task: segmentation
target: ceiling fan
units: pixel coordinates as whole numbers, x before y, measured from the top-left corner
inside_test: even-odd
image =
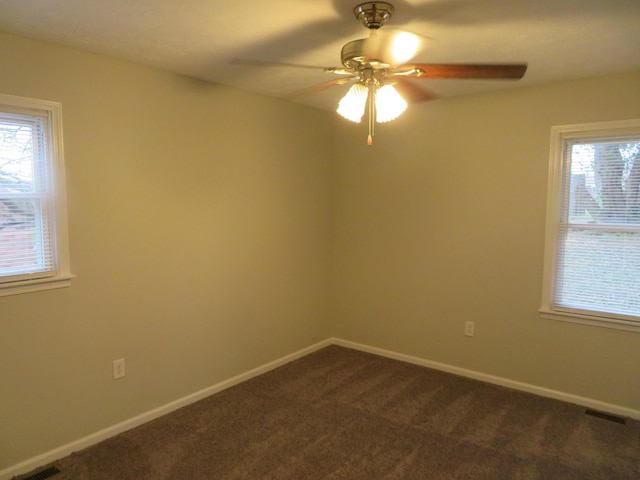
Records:
[[[418,36],[407,32],[392,30],[388,34],[379,30],[391,17],[394,11],[393,5],[386,2],[365,2],[356,6],[353,11],[355,16],[369,31],[369,37],[348,42],[342,48],[341,55],[342,67],[320,67],[276,62],[236,60],[232,63],[250,65],[277,65],[304,68],[316,68],[339,77],[296,93],[293,97],[317,92],[329,87],[354,82],[339,104],[337,112],[347,119],[358,123],[367,111],[369,132],[367,143],[371,146],[375,122],[385,122],[395,119],[407,109],[407,103],[395,87],[399,87],[403,95],[416,102],[432,99],[434,95],[413,84],[410,79],[521,79],[527,68],[527,64],[435,64],[407,63],[417,52],[421,42]]]

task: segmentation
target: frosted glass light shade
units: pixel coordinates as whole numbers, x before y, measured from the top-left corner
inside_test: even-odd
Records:
[[[365,110],[368,93],[367,87],[361,83],[357,83],[352,86],[344,97],[340,100],[337,111],[340,115],[349,120],[356,123],[360,122],[364,114]]]
[[[376,104],[376,122],[383,123],[393,120],[401,115],[406,109],[408,105],[406,101],[402,98],[395,88],[391,85],[384,85],[377,91],[375,100]]]

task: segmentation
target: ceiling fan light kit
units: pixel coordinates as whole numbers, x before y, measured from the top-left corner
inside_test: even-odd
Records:
[[[368,107],[369,114],[369,127],[368,144],[372,145],[373,129],[373,119],[379,123],[383,123],[393,120],[402,114],[406,109],[408,105],[391,84],[383,85],[379,87],[372,83],[368,87],[359,82],[353,85],[344,97],[340,100],[337,111],[339,114],[348,120],[359,123],[364,115]]]

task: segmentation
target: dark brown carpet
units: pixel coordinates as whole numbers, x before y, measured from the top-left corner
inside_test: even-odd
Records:
[[[596,480],[640,479],[640,422],[628,420],[626,426],[586,414],[584,408],[336,346],[331,346],[277,369],[54,463],[61,471],[52,480],[269,479],[296,480],[489,479],[545,480],[554,479]]]

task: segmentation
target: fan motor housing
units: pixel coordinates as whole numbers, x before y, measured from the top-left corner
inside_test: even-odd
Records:
[[[347,68],[357,71],[366,66],[376,69],[390,68],[389,64],[380,59],[374,58],[368,58],[364,51],[365,43],[368,39],[359,39],[347,43],[343,47],[341,53],[341,60],[343,65]]]

